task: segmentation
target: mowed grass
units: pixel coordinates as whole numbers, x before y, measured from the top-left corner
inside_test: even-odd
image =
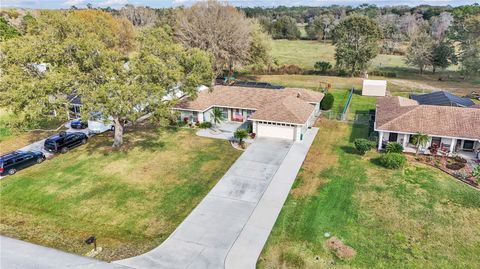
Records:
[[[141,254],[157,246],[164,241],[223,175],[242,152],[233,149],[227,141],[215,140],[197,137],[192,130],[147,129],[127,133],[125,147],[118,151],[111,149],[112,138],[104,136],[93,137],[86,146],[79,147],[44,163],[19,172],[15,175],[3,179],[0,183],[0,233],[31,242],[79,254],[86,254],[92,247],[85,245],[84,240],[91,235],[96,235],[98,243],[104,249],[97,258],[110,261]]]
[[[305,69],[313,69],[315,62],[320,61],[330,62],[333,66],[335,63],[335,46],[328,42],[325,43],[317,41],[305,40],[274,40],[272,43],[272,54],[277,60],[279,64],[295,64]],[[391,55],[379,54],[372,62],[372,67],[405,67],[406,65],[402,56],[396,55]]]
[[[354,138],[367,136],[366,128],[336,122],[321,120],[320,131],[313,144],[258,262],[258,268],[328,268],[333,262],[340,268],[479,268],[478,256],[480,252],[480,192],[433,168],[418,164],[410,163],[402,170],[388,170],[377,166],[371,161],[378,156],[377,152],[372,152],[363,157],[357,155],[352,145]],[[326,231],[356,250],[357,254],[351,261],[342,261],[324,247]]]
[[[369,69],[381,69],[387,71],[396,72],[397,78],[373,76],[370,74],[369,79],[386,79],[389,83],[389,91],[394,92],[429,92],[433,90],[444,89],[461,95],[469,93],[480,88],[480,76],[469,77],[465,79],[457,72],[460,66],[452,66],[443,71],[439,70],[434,74],[429,70],[424,72],[424,74],[419,74],[418,69],[405,64],[404,57],[399,55],[392,55],[380,54],[371,61]],[[287,64],[292,64],[297,65],[307,70],[313,70],[315,62],[320,61],[325,61],[330,62],[334,67],[335,63],[335,47],[330,42],[325,43],[317,41],[301,40],[274,40],[272,44],[272,55],[280,65]],[[322,76],[318,76],[314,79],[307,75],[305,79],[293,78],[297,83],[300,79],[306,87],[318,87],[318,81],[327,81],[332,82],[342,88],[350,88],[353,86],[357,88],[361,88],[362,78],[353,78]],[[287,80],[285,79],[275,79],[278,80]]]

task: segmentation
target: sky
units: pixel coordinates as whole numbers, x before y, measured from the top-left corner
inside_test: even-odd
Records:
[[[147,6],[159,8],[164,7],[180,6],[183,5],[188,6],[195,2],[195,0],[0,0],[0,7],[18,7],[38,9],[55,9],[68,8],[74,5],[78,7],[85,7],[87,3],[91,3],[95,7],[107,7],[118,8],[128,4]],[[454,6],[477,3],[480,2],[479,0],[230,0],[229,3],[236,6],[263,6],[267,7],[283,5],[288,6],[297,6],[301,5],[308,6],[326,6],[335,4],[338,5],[350,5],[355,6],[365,3],[374,4],[379,6],[398,5],[405,5],[414,6],[422,4],[439,5],[450,5]]]

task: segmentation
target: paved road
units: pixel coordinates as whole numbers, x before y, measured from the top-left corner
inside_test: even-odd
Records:
[[[5,269],[58,269],[62,268],[81,269],[129,269],[127,267],[116,264],[112,264],[94,259],[89,258],[68,253],[58,250],[37,245],[3,236],[0,236],[0,268]]]
[[[292,144],[289,140],[257,138],[232,166],[218,183],[166,241],[156,248],[149,252],[139,256],[114,262],[134,268],[187,268],[191,269],[212,268],[239,268],[255,268],[255,264],[288,193],[316,133],[316,129],[310,130],[304,142]]]

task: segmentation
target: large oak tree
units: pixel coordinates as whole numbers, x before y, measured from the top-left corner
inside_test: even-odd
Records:
[[[189,8],[180,9],[177,14],[176,18],[175,33],[176,39],[189,48],[198,48],[212,53],[215,60],[214,67],[216,74],[221,74],[225,68],[232,72],[234,67],[243,65],[249,61],[249,53],[251,41],[251,30],[250,23],[241,12],[232,6],[211,0],[198,2]]]
[[[65,11],[43,12],[37,21],[35,34],[28,34],[8,41],[2,44],[0,66],[3,74],[0,80],[0,105],[8,107],[16,114],[26,114],[25,121],[37,121],[51,116],[53,110],[66,112],[67,95],[75,93],[82,97],[82,116],[87,117],[93,112],[100,112],[106,117],[112,117],[115,124],[114,146],[119,147],[123,141],[123,129],[126,122],[133,122],[147,113],[153,115],[152,119],[159,121],[170,115],[170,108],[176,100],[164,100],[166,96],[179,87],[186,95],[195,95],[198,85],[208,83],[212,80],[211,57],[206,53],[196,49],[185,49],[179,44],[174,43],[169,32],[158,28],[147,29],[137,36],[131,23],[125,19],[114,18],[111,14],[95,10],[84,10],[80,11]],[[45,71],[40,71],[36,66],[40,63],[46,63],[49,68]]]

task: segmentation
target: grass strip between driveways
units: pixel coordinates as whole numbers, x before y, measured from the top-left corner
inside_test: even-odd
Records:
[[[358,268],[478,268],[478,255],[480,251],[480,193],[437,170],[423,165],[410,163],[402,170],[388,170],[377,166],[373,160],[378,157],[378,153],[372,151],[363,157],[356,154],[352,144],[353,140],[358,137],[366,137],[367,129],[362,126],[355,126],[324,120],[320,122],[320,131],[313,144],[258,262],[258,268],[323,268],[333,263]],[[357,254],[352,260],[346,261],[338,258],[324,246],[326,232],[331,233],[356,250]]]

